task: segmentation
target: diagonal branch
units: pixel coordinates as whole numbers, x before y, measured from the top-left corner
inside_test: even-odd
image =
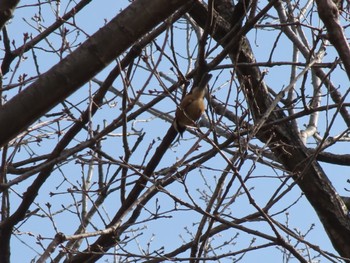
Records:
[[[350,252],[347,243],[350,238],[350,229],[349,220],[347,216],[347,210],[343,202],[320,166],[315,160],[315,156],[310,155],[300,139],[297,130],[296,132],[290,122],[285,122],[277,125],[263,128],[257,131],[257,137],[264,142],[270,142],[269,146],[281,163],[294,175],[294,179],[297,183],[317,213],[335,248],[341,256],[350,258]],[[238,78],[243,89],[256,123],[259,122],[269,108],[273,101],[269,94],[266,86],[262,80],[262,75],[257,67],[249,67],[241,66],[237,63],[255,63],[255,59],[247,39],[243,38],[240,49],[231,49],[230,56],[236,65]],[[224,21],[217,25],[218,29],[214,32],[213,37],[220,43],[225,34],[229,32],[229,28]],[[283,112],[277,105],[275,110],[269,114],[268,121],[276,121],[285,117]],[[191,13],[194,20],[203,28],[203,17],[198,19],[198,12]],[[202,9],[202,14],[205,13],[205,7],[197,2],[198,8],[195,10]]]
[[[168,17],[184,4],[189,1],[183,0],[176,0],[172,1],[160,0],[149,1],[147,0],[139,0],[134,2],[120,13],[105,26],[98,31],[83,44],[72,53],[45,73],[39,77],[39,79],[9,101],[4,106],[0,108],[0,125],[6,125],[7,129],[1,129],[0,134],[0,145],[3,145],[24,130],[41,116],[78,89],[89,80],[132,45],[136,41],[162,21]],[[16,118],[16,122],[12,121]]]
[[[49,35],[63,24],[68,20],[73,17],[81,10],[93,0],[84,0],[82,1],[81,1],[62,17],[54,22],[54,23],[38,35],[24,45],[19,47],[12,51],[8,50],[7,49],[1,65],[2,74],[3,72],[4,76],[9,70],[12,62],[15,58],[26,52],[32,48],[38,43]],[[1,26],[1,21],[0,23],[0,28]],[[11,1],[6,1],[9,2]]]
[[[331,0],[317,0],[316,2],[319,16],[325,25],[327,29],[327,35],[328,39],[337,51],[341,59],[347,73],[349,80],[350,78],[350,50],[349,46],[348,41],[345,35],[342,27],[339,21],[339,11],[335,3]]]
[[[19,0],[2,0],[0,3],[0,29],[2,29],[6,23],[6,22],[12,18],[14,11],[16,7],[19,2]]]

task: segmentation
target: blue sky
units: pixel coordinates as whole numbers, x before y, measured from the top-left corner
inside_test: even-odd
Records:
[[[193,222],[200,220],[200,215],[193,213],[189,219],[187,213],[177,210],[173,218],[141,224],[143,234],[130,243],[126,248],[138,250],[141,245],[145,247],[148,241],[153,239],[150,250],[164,246],[167,252],[175,249],[182,239],[189,240],[189,233],[185,229],[191,229]],[[27,262],[42,252],[40,246],[27,247],[24,242],[32,243],[40,233],[44,238],[52,238],[54,234],[54,227],[69,235],[73,234],[79,222],[76,217],[69,217],[64,214],[55,216],[55,227],[50,220],[33,217],[19,230],[24,234],[12,239],[12,262]],[[73,184],[83,176],[87,176],[88,168],[73,162],[56,169],[41,191],[36,205],[46,211],[49,209],[44,205],[50,201],[52,211],[58,211],[72,203],[72,197],[68,193],[58,194],[65,191],[70,184],[62,179],[65,174]],[[335,253],[314,211],[303,197],[289,210],[289,214],[282,213],[276,217],[279,221],[288,224],[292,229],[297,228],[304,234],[315,223],[313,230],[306,236],[306,240],[330,252]],[[215,185],[215,179],[222,173],[211,168],[225,167],[225,163],[221,158],[210,161],[187,177],[189,189],[185,189],[181,183],[175,183],[166,189],[186,200],[186,190],[199,199],[198,203],[204,206],[205,202],[200,199],[203,189],[210,191]],[[88,35],[92,34],[117,14],[124,7],[128,5],[129,1],[120,1],[104,0],[102,5],[100,1],[93,1],[76,18],[75,23]],[[252,188],[251,193],[260,206],[264,206],[271,195],[280,184],[274,169],[262,166],[252,161],[247,161],[241,172],[242,177],[246,176],[255,164],[257,168],[250,173],[254,179],[247,180],[247,186]],[[39,34],[33,27],[37,26],[31,18],[37,10],[37,6],[29,7],[27,5],[38,3],[36,1],[26,1],[26,7],[19,6],[8,26],[9,35],[15,42],[17,47],[23,43],[23,31],[35,35]],[[171,124],[161,120],[157,120],[146,114],[141,116],[135,124],[136,129],[145,131],[146,135],[141,145],[142,150],[136,155],[132,156],[131,163],[138,164],[143,160],[145,152],[156,136],[161,138]],[[275,32],[253,30],[248,34],[258,62],[267,61],[276,36]],[[266,68],[265,82],[277,92],[289,84],[289,67]],[[347,168],[326,164],[322,165],[338,192],[345,195],[346,180],[349,179]],[[108,93],[109,104],[94,117],[94,127],[107,123],[115,118],[120,107],[120,100]],[[157,169],[165,168],[183,156],[193,144],[195,140],[190,134],[186,132],[185,139],[174,151],[169,150]],[[265,262],[282,262],[281,253],[276,249],[269,249],[248,253],[241,262],[253,262],[258,257],[263,257]],[[243,216],[255,212],[246,197],[242,194],[228,211],[235,217]],[[43,73],[60,60],[59,54],[43,52],[38,48],[36,55],[40,66],[40,72]],[[108,136],[103,143],[111,156],[117,159],[123,154],[121,137]],[[273,61],[291,61],[290,43],[283,35],[273,57]],[[32,54],[28,52],[13,77],[15,83],[20,74],[36,75],[32,60]],[[217,95],[228,94],[230,74],[228,69],[219,76],[214,88],[221,88]],[[119,196],[114,192],[104,208],[105,218],[113,217],[115,210],[119,205]],[[186,55],[183,31],[175,40],[175,44],[183,54],[178,54],[179,63],[184,74],[187,68],[186,59],[181,59],[181,55]],[[296,187],[283,198],[283,203],[272,210],[276,212],[297,200],[301,194],[299,189]],[[151,201],[148,205],[150,209],[159,203],[164,210],[173,208],[174,201],[162,193],[158,198]],[[69,98],[72,102],[84,97],[87,93],[95,91],[97,86],[92,83],[83,87]],[[47,4],[42,6],[43,25],[49,25],[54,19],[52,10],[56,7]],[[36,151],[49,152],[59,139],[55,138],[32,147]],[[345,74],[340,71],[335,83],[343,93],[348,89],[348,80]],[[235,250],[245,247],[251,242],[252,236],[241,232]],[[47,49],[52,45],[59,48],[61,40],[58,36],[39,43],[40,48]],[[85,40],[87,36],[80,32],[77,36],[76,31],[72,31],[67,39],[77,45]],[[157,107],[171,113],[177,107],[173,100],[167,99]],[[133,84],[136,91],[150,74],[145,70],[140,70],[140,76]],[[224,237],[216,236],[212,244],[220,244],[224,238],[228,240],[237,232],[233,230],[224,233]],[[261,231],[272,232],[266,224],[255,222],[246,225],[255,227]],[[329,131],[333,137],[346,128],[339,122]],[[169,63],[163,58],[161,66],[163,71],[173,78]],[[346,142],[341,142],[331,149],[337,152],[346,152]],[[60,13],[73,7],[71,1],[61,1]],[[320,123],[320,133],[324,132],[327,122],[327,115],[323,113]],[[332,62],[336,56],[333,50],[329,47],[325,61]],[[156,80],[153,79],[146,90],[161,90]],[[28,157],[28,151],[24,151],[16,156],[16,161]],[[26,184],[15,188],[21,194],[30,183],[30,179]],[[207,144],[201,143],[202,148],[192,154],[193,156],[208,148]],[[108,69],[96,77],[101,80],[108,74]],[[122,83],[119,78],[113,85],[117,88],[122,88]],[[110,177],[117,168],[112,166],[106,173]],[[12,202],[13,210],[18,205],[19,199],[14,198]],[[159,139],[151,150],[146,162],[150,157],[159,143]],[[103,227],[103,221],[96,219],[96,227]],[[299,122],[300,127],[308,122],[305,117]],[[150,96],[141,98],[146,102],[154,97]],[[3,83],[9,84],[10,72]],[[78,140],[84,140],[87,135],[82,133]],[[68,126],[72,124],[68,119],[63,125]],[[55,194],[52,198],[50,195],[55,185]],[[99,260],[103,263],[105,259],[112,260],[112,256]],[[60,110],[62,106],[57,106],[52,112]],[[221,262],[232,262],[232,259],[225,259]],[[259,238],[256,242],[260,244],[264,242]],[[50,240],[48,239],[42,242],[47,245]],[[136,138],[131,137],[130,141],[135,142]],[[159,43],[163,37],[158,37]],[[89,231],[95,230],[90,226]],[[135,233],[129,232],[130,237]],[[214,85],[214,78],[210,85]],[[80,109],[85,108],[85,103]],[[118,129],[115,133],[122,132]],[[168,82],[163,82],[170,86]]]

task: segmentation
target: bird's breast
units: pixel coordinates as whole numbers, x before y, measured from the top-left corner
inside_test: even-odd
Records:
[[[197,121],[200,118],[204,111],[204,101],[201,97],[197,99],[188,99],[186,105],[183,105],[185,104],[180,105],[176,113],[176,117],[178,122],[183,126],[193,125],[193,123]]]

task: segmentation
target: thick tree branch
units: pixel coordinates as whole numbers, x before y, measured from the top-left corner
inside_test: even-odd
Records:
[[[331,0],[316,0],[318,11],[319,16],[325,25],[327,29],[327,36],[329,40],[337,51],[339,55],[346,70],[349,80],[350,78],[350,50],[349,46],[348,41],[345,35],[342,27],[339,21],[339,11],[336,4]]]
[[[350,258],[350,251],[347,244],[350,239],[350,228],[349,219],[347,216],[347,209],[320,166],[315,160],[315,156],[309,155],[307,150],[301,141],[297,133],[289,122],[286,122],[256,131],[256,135],[262,142],[270,142],[269,146],[279,160],[294,176],[295,180],[317,213],[327,232],[334,246],[341,256]],[[257,67],[247,67],[237,66],[237,74],[242,87],[244,88],[245,94],[256,123],[260,121],[264,114],[272,103],[272,100],[262,79],[261,73]],[[232,50],[230,56],[234,63],[255,63],[254,56],[247,40],[243,39],[242,44],[239,50]],[[229,25],[221,20],[221,24],[217,24],[217,29],[212,36],[220,43],[222,43],[221,39],[229,32]],[[267,120],[273,122],[285,117],[283,111],[277,106],[275,111],[270,113]],[[203,15],[205,7],[198,3],[198,7],[191,14],[194,19],[200,26],[205,26],[202,22],[204,17],[198,18],[199,13],[198,9],[202,9]]]
[[[0,2],[0,29],[2,29],[8,20],[12,18],[14,11],[19,2],[19,0],[3,0],[1,1]]]
[[[0,110],[0,124],[6,125],[7,129],[1,129],[0,134],[0,145],[3,145],[20,133],[41,116],[78,89],[134,43],[138,39],[148,32],[159,23],[172,14],[175,10],[188,1],[184,0],[176,0],[172,1],[160,0],[150,1],[146,0],[133,1],[133,3],[92,36],[76,50],[44,74],[39,77],[39,79],[19,94],[6,103]],[[16,122],[12,121],[16,118]]]

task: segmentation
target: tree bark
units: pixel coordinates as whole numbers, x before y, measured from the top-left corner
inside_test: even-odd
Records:
[[[164,0],[139,0],[134,2],[119,14],[105,26],[98,31],[76,50],[48,71],[39,77],[39,79],[9,101],[0,109],[0,124],[7,129],[0,129],[0,147],[16,136],[44,114],[79,88],[120,55],[136,41],[162,21],[168,17],[182,5],[189,1],[183,0],[174,0],[170,1]]]
[[[0,145],[7,143],[20,132],[28,127],[33,122],[88,81],[97,73],[105,67],[114,59],[121,54],[137,40],[150,31],[158,24],[170,16],[180,7],[189,2],[185,0],[176,0],[172,1],[164,0],[137,0],[115,18],[108,24],[96,33],[74,52],[44,74],[35,82],[4,105],[0,110],[0,122],[5,129],[1,129],[0,134]],[[13,225],[6,220],[6,224],[0,223],[0,262],[10,262],[10,240]]]
[[[339,20],[339,11],[337,5],[331,0],[317,0],[316,2],[319,16],[323,22],[327,29],[327,37],[337,51],[339,55],[346,70],[349,80],[350,78],[350,48],[342,27]]]
[[[317,161],[315,155],[311,155],[301,141],[297,132],[293,127],[290,122],[287,122],[276,125],[266,126],[256,131],[256,137],[265,143],[269,142],[269,147],[276,157],[286,168],[292,174],[294,179],[318,215],[334,247],[342,257],[350,258],[350,251],[348,243],[350,239],[350,223],[348,215],[348,210]],[[262,118],[266,118],[266,123],[275,121],[286,117],[282,109],[277,106],[268,116],[264,115],[271,105],[273,100],[269,94],[258,67],[248,66],[237,66],[236,68],[239,81],[244,90],[248,103],[256,124],[263,121]],[[244,63],[248,64],[256,62],[254,56],[247,39],[243,38],[239,49],[232,50],[230,54],[233,63]],[[224,46],[222,39],[229,31],[232,26],[218,17],[215,31],[212,37]],[[206,8],[201,4],[196,2],[196,8],[192,8],[191,15],[193,18],[202,28],[206,25],[202,23],[206,18]],[[246,14],[243,13],[235,15],[243,16]]]
[[[11,19],[13,15],[15,9],[19,2],[19,0],[4,0],[0,1],[0,30],[3,28],[7,21]]]

